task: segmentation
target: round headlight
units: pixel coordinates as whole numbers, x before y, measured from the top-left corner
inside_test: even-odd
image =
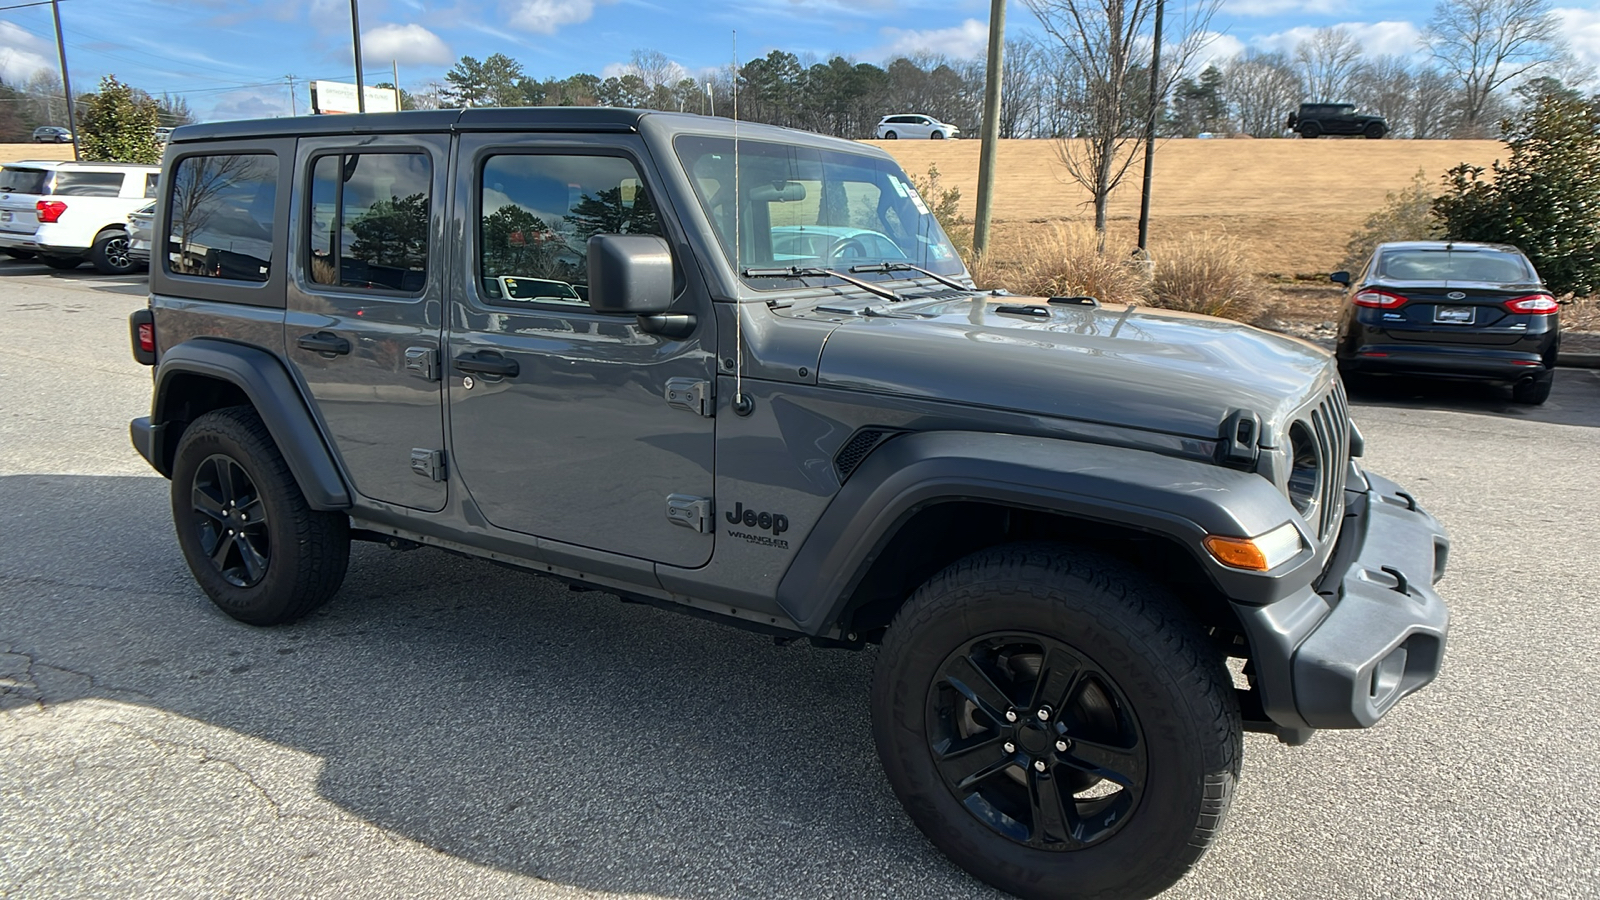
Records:
[[[1302,422],[1294,422],[1289,431],[1290,468],[1287,481],[1288,495],[1295,508],[1308,522],[1313,520],[1321,500],[1322,462],[1314,436],[1309,428]]]

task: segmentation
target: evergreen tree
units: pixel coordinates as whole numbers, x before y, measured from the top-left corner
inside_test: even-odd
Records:
[[[79,147],[85,160],[158,164],[161,158],[161,148],[154,133],[160,122],[157,103],[146,95],[136,95],[133,88],[118,81],[114,75],[107,75],[100,83],[98,93],[85,97],[79,105]]]

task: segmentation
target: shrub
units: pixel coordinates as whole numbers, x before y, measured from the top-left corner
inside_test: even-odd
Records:
[[[1153,267],[1150,286],[1151,304],[1158,307],[1253,322],[1261,313],[1265,300],[1264,285],[1239,241],[1225,234],[1191,233],[1162,247],[1152,257]]]
[[[1600,112],[1584,101],[1548,94],[1503,126],[1510,159],[1493,163],[1493,179],[1484,179],[1485,169],[1463,163],[1446,174],[1447,192],[1432,206],[1447,239],[1509,243],[1519,247],[1531,259],[1548,285],[1558,293],[1594,294],[1600,289]]]
[[[1367,218],[1363,227],[1353,233],[1347,245],[1345,257],[1338,268],[1354,272],[1366,263],[1379,243],[1392,241],[1429,240],[1442,236],[1442,225],[1433,214],[1434,197],[1433,188],[1424,170],[1419,169],[1410,184],[1400,191],[1387,193],[1384,205]]]
[[[961,211],[961,192],[959,188],[943,186],[937,164],[931,164],[925,178],[909,175],[911,182],[959,253],[964,258],[970,258],[972,251],[972,227]]]
[[[1017,294],[1037,296],[1092,296],[1106,303],[1143,303],[1148,298],[1148,281],[1138,260],[1099,251],[1101,235],[1088,225],[1054,222],[1009,232],[1006,240],[997,240],[983,256],[973,261],[970,270],[977,284],[984,289],[1002,288]]]

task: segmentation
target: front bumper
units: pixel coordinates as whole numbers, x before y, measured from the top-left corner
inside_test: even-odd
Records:
[[[1450,543],[1442,526],[1395,483],[1368,473],[1366,490],[1346,490],[1346,512],[1339,544],[1323,577],[1309,588],[1262,607],[1233,603],[1252,647],[1253,683],[1265,714],[1281,731],[1371,727],[1399,701],[1434,680],[1441,666],[1450,611],[1432,586],[1443,576]]]

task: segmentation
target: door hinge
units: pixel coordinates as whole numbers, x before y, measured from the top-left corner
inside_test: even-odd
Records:
[[[438,351],[434,348],[418,347],[410,347],[405,350],[405,364],[408,374],[426,381],[439,381]]]
[[[672,494],[667,497],[667,518],[674,524],[691,529],[703,534],[711,533],[714,526],[712,499],[682,494]]]
[[[712,417],[714,409],[711,400],[710,382],[687,377],[670,378],[666,383],[665,396],[669,406],[690,411],[705,417]]]
[[[412,448],[410,457],[411,469],[415,474],[430,478],[433,482],[443,482],[446,478],[444,451],[436,449]]]

